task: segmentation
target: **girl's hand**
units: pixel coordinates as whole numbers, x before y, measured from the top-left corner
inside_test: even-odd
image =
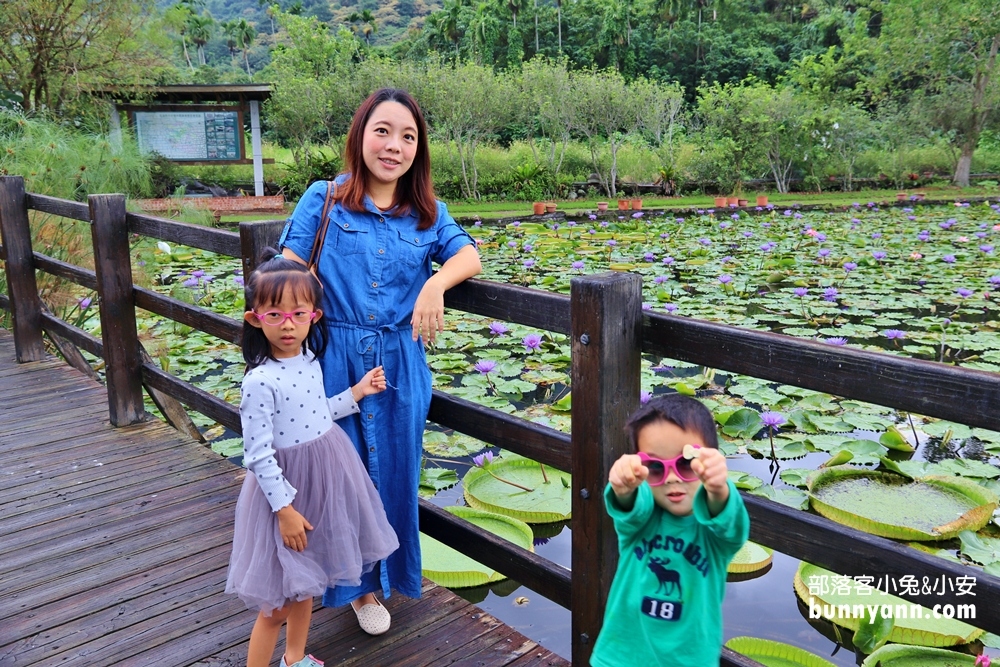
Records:
[[[724,455],[716,449],[704,447],[699,450],[699,457],[691,462],[693,471],[698,475],[707,493],[710,503],[720,502],[724,505],[728,498],[729,492],[726,460]]]
[[[312,525],[298,512],[290,504],[276,511],[279,524],[279,529],[284,545],[288,548],[298,552],[303,551],[307,545],[306,531],[314,529]]]
[[[352,396],[357,403],[363,397],[385,391],[387,384],[383,366],[377,366],[364,375],[360,381],[352,387]]]
[[[647,467],[643,465],[638,455],[627,454],[620,457],[613,465],[609,474],[609,481],[616,496],[620,499],[631,496],[642,482],[648,477],[649,471]]]
[[[413,341],[417,341],[418,336],[423,335],[425,344],[431,344],[435,341],[437,333],[443,331],[444,301],[444,287],[440,285],[436,274],[426,281],[416,300],[411,321]]]

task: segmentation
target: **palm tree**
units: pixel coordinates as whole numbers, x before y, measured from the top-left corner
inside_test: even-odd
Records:
[[[209,14],[199,15],[192,14],[188,20],[187,31],[197,48],[199,63],[201,65],[206,65],[204,46],[212,37],[212,28],[215,23],[213,18]]]
[[[517,26],[516,25],[516,19],[518,14],[523,7],[524,0],[506,0],[508,10],[509,10],[512,16],[513,22],[513,27],[516,33]]]
[[[462,35],[460,18],[463,5],[463,0],[445,0],[442,10],[443,14],[439,27],[445,37],[454,44],[456,64],[459,57],[459,45]]]
[[[538,4],[537,0],[533,0],[534,6],[535,37],[535,53],[538,53],[539,49],[538,21]]]
[[[237,48],[237,40],[236,33],[238,22],[235,20],[230,20],[220,24],[224,35],[225,35],[227,48],[229,49],[232,63],[235,67],[235,60]]]
[[[183,55],[190,69],[194,69],[187,47],[187,34],[188,22],[191,15],[191,11],[188,5],[182,2],[178,2],[167,10],[164,15],[165,21],[168,27],[175,31],[180,37],[182,44]]]
[[[250,47],[257,36],[257,31],[253,24],[241,18],[236,24],[235,29],[235,37],[237,42],[242,50],[246,69],[248,76],[252,81],[252,75],[249,64],[248,57],[248,52]]]
[[[562,53],[561,36],[561,8],[562,0],[556,0],[557,10],[557,20],[558,42],[558,49],[560,53]]]
[[[371,10],[366,9],[359,13],[354,11],[347,19],[353,24],[361,22],[361,32],[365,39],[366,45],[370,46],[371,35],[377,32],[377,22]],[[357,32],[356,26],[354,26],[355,32]]]
[[[491,54],[499,34],[499,21],[491,3],[487,2],[480,2],[470,23],[469,28],[472,34],[473,48],[477,64],[482,64],[484,54]]]

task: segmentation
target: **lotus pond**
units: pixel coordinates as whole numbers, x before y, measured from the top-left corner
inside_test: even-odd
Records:
[[[469,225],[483,256],[484,278],[566,293],[572,276],[609,270],[632,271],[643,276],[644,310],[703,319],[1000,373],[1000,203],[891,207],[859,202],[844,212],[803,211],[798,209],[703,210],[681,217],[660,212],[612,213],[546,222],[510,220]],[[821,466],[834,464],[892,471],[902,480],[933,475],[963,478],[991,495],[1000,491],[1000,433],[900,412],[883,407],[646,355],[643,360],[642,399],[671,390],[699,397],[714,413],[736,484],[744,489],[805,510],[809,478]],[[564,336],[450,311],[446,331],[427,355],[437,389],[568,432],[570,421],[570,344]],[[842,650],[833,657],[835,632],[807,621],[792,588],[798,562],[776,553],[770,570],[757,579],[730,583],[725,606],[727,638],[745,634],[781,640],[810,650],[841,666],[856,664],[854,653]],[[200,251],[143,242],[137,248],[137,282],[237,318],[242,312],[242,279],[237,261]],[[237,402],[243,370],[239,349],[151,314],[140,322],[140,334],[151,354],[172,372],[231,402]],[[560,654],[569,656],[569,613],[511,582],[500,582],[468,593],[488,611]],[[474,456],[484,453],[485,443],[431,426],[425,435],[426,459],[421,491],[443,506],[468,504],[460,482],[469,471],[498,466],[505,457],[476,466]],[[921,547],[995,574],[1000,572],[1000,533],[994,521],[982,528]],[[554,561],[570,564],[569,529],[549,518],[533,526],[537,551]],[[241,441],[218,425],[201,422],[216,451],[233,457],[241,452]],[[569,502],[568,485],[558,471],[548,471],[555,482],[545,486],[545,508]],[[84,320],[92,331],[100,325],[83,296],[69,319]],[[905,503],[879,499],[884,515],[906,515]],[[537,466],[526,466],[522,485],[539,489]],[[531,502],[511,510],[515,517],[532,512]],[[504,505],[506,498],[485,498],[486,505]],[[779,466],[768,465],[772,442]],[[986,635],[984,644],[999,646],[998,638]]]

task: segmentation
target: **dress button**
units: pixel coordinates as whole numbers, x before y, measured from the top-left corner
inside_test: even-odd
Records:
[[[374,314],[370,314],[369,316],[369,320],[374,320],[375,318]]]
[[[373,414],[371,413],[368,414],[368,419],[372,419],[373,418]]]
[[[379,220],[379,222],[385,222],[384,217],[380,217]]]
[[[371,284],[373,288],[377,288],[378,284],[377,282],[372,282],[372,284]]]
[[[349,223],[344,223],[343,227],[345,228],[345,229],[349,227]]]
[[[384,254],[384,249],[379,249],[378,252],[380,254]]]
[[[373,446],[371,446],[369,450],[371,452],[375,452],[375,447]]]
[[[419,238],[414,237],[416,238],[414,238],[414,243],[419,243]]]

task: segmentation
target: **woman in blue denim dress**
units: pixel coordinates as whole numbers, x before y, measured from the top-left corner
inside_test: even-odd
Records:
[[[355,113],[345,146],[346,172],[337,177],[336,202],[329,210],[330,223],[317,264],[317,273],[324,287],[323,309],[331,340],[321,360],[325,379],[355,383],[374,366],[384,366],[389,390],[361,400],[361,413],[338,422],[352,439],[380,495],[388,517],[400,541],[400,548],[363,579],[360,587],[328,589],[323,601],[328,607],[352,603],[362,629],[371,634],[380,634],[389,628],[389,614],[373,594],[379,590],[388,598],[391,588],[409,597],[420,598],[422,581],[418,525],[417,492],[422,452],[422,437],[431,397],[431,375],[427,367],[423,345],[443,329],[444,291],[482,271],[474,240],[457,224],[433,194],[426,126],[421,110],[409,93],[396,89],[382,89],[372,94]],[[309,187],[295,208],[280,241],[284,256],[302,262],[311,255],[327,193],[327,182],[318,182]],[[338,388],[328,384],[326,391],[329,396]],[[441,267],[432,273],[432,261]]]

